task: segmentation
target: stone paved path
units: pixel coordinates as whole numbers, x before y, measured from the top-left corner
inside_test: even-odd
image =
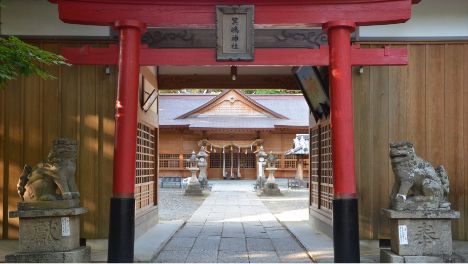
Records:
[[[184,262],[188,263],[213,262],[259,263],[266,262],[270,263],[285,262],[308,263],[312,262],[301,244],[297,242],[290,232],[281,225],[252,191],[241,191],[237,190],[219,191],[214,190],[188,221],[185,226],[178,231],[154,260],[156,262]]]

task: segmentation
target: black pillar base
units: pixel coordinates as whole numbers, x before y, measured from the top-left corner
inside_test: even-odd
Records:
[[[110,211],[110,215],[108,249],[108,262],[113,263],[132,263],[134,260],[134,245],[135,223],[135,198],[111,198]]]
[[[338,263],[360,263],[359,231],[358,212],[358,198],[335,198],[333,201],[333,233],[334,255],[334,261]]]

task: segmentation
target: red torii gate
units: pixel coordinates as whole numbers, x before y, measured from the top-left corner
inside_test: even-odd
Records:
[[[360,262],[357,200],[354,170],[354,150],[351,65],[407,65],[407,49],[361,49],[355,45],[350,47],[350,34],[356,26],[398,23],[404,22],[411,17],[411,5],[421,0],[229,0],[84,0],[49,0],[58,4],[60,19],[68,23],[113,26],[119,30],[119,46],[111,45],[107,48],[64,48],[61,53],[73,64],[118,64],[119,68],[115,119],[116,125],[114,157],[113,196],[111,200],[108,262],[133,262],[134,220],[134,193],[137,119],[138,77],[139,65],[330,65],[332,145],[334,180],[333,225],[334,254],[336,262]],[[215,49],[152,49],[141,47],[140,38],[146,27],[215,27],[215,5],[247,4],[255,5],[255,24],[261,25],[320,26],[328,33],[329,46],[323,46],[319,49],[302,49],[268,48],[255,50],[255,60],[247,62],[217,62]]]

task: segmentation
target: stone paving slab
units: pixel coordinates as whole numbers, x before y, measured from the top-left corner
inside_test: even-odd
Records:
[[[198,237],[198,236],[201,231],[203,227],[204,226],[189,225],[191,226],[185,226],[176,233],[175,236],[176,237],[194,238]]]
[[[247,251],[245,238],[226,238],[222,237],[220,245],[219,250],[234,251],[240,252],[245,251]]]
[[[190,251],[191,250],[173,250],[175,251],[169,250],[164,250],[158,257],[156,261],[158,263],[184,263]]]
[[[219,247],[221,241],[221,237],[219,236],[211,236],[205,237],[202,236],[198,237],[192,249],[195,250],[215,250],[217,251]]]
[[[173,237],[170,242],[165,246],[165,250],[175,250],[182,249],[180,250],[188,249],[188,250],[192,248],[194,245],[196,238],[192,237]]]
[[[311,261],[307,253],[303,252],[277,252],[281,262],[286,263],[310,263]]]
[[[252,263],[278,263],[281,261],[280,260],[275,251],[249,251],[249,262]]]
[[[239,251],[220,251],[218,255],[218,263],[249,263],[249,255],[247,251],[237,252]]]
[[[273,244],[273,245],[277,252],[299,252],[304,251],[303,247],[296,240],[292,238],[275,238],[271,240]]]
[[[221,236],[223,230],[223,226],[221,225],[205,225],[201,231],[199,235],[200,236]]]
[[[268,239],[262,238],[247,238],[247,247],[248,251],[272,251],[276,250],[274,248],[271,240],[267,238]]]
[[[214,190],[187,222],[185,226],[178,231],[167,245],[155,259],[155,262],[173,262],[177,261],[189,263],[215,262],[222,263],[246,263],[251,262],[260,263],[265,262],[269,263],[288,262],[312,262],[306,251],[282,225],[277,221],[275,217],[252,191],[218,191]],[[178,248],[183,252],[180,256],[169,256]]]
[[[191,250],[186,260],[186,263],[213,263],[217,262],[218,251],[216,250]]]

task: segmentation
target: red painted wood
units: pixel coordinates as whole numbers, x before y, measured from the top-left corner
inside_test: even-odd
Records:
[[[119,68],[118,77],[118,88],[117,92],[115,122],[116,127],[115,134],[114,157],[113,184],[113,196],[123,198],[133,198],[135,185],[136,159],[137,114],[138,106],[138,97],[140,46],[141,31],[144,26],[141,22],[135,21],[118,21],[115,26],[119,29],[120,37],[120,47],[119,51],[120,59],[118,64]]]
[[[232,65],[262,65],[266,66],[279,65],[291,66],[308,65],[324,66],[329,64],[328,55],[329,53],[328,46],[323,46],[319,49],[255,49],[255,60],[250,62],[219,62],[215,61],[216,53],[214,49],[157,49],[141,48],[140,65],[178,66],[201,65],[211,66]],[[361,49],[357,46],[353,46],[351,50],[352,58],[352,65],[406,65],[408,61],[407,58],[407,50],[404,48],[387,48],[387,55],[384,48]],[[85,64],[108,65],[117,64],[118,58],[118,45],[111,45],[107,48],[94,48],[87,46],[80,48],[62,48],[61,53],[71,64]]]
[[[56,0],[59,7],[59,18],[67,23],[101,25],[113,26],[114,21],[125,19],[137,19],[151,26],[169,26],[173,27],[190,26],[196,27],[205,26],[213,27],[215,22],[215,4],[234,4],[233,2],[228,0],[180,1],[136,0],[138,1],[126,0],[117,1],[109,0]],[[408,20],[411,15],[412,0],[293,0],[289,1],[281,0],[277,1],[255,0],[250,1],[244,0],[237,0],[235,4],[251,4],[255,5],[255,24],[321,25],[329,21],[340,20],[354,21],[358,25],[366,25],[399,23]]]
[[[355,163],[354,156],[354,141],[353,118],[352,95],[352,85],[351,62],[352,53],[349,45],[350,41],[350,34],[355,28],[354,23],[344,22],[337,21],[324,25],[329,37],[330,77],[331,119],[333,174],[334,198],[346,198],[355,197],[356,193]]]

